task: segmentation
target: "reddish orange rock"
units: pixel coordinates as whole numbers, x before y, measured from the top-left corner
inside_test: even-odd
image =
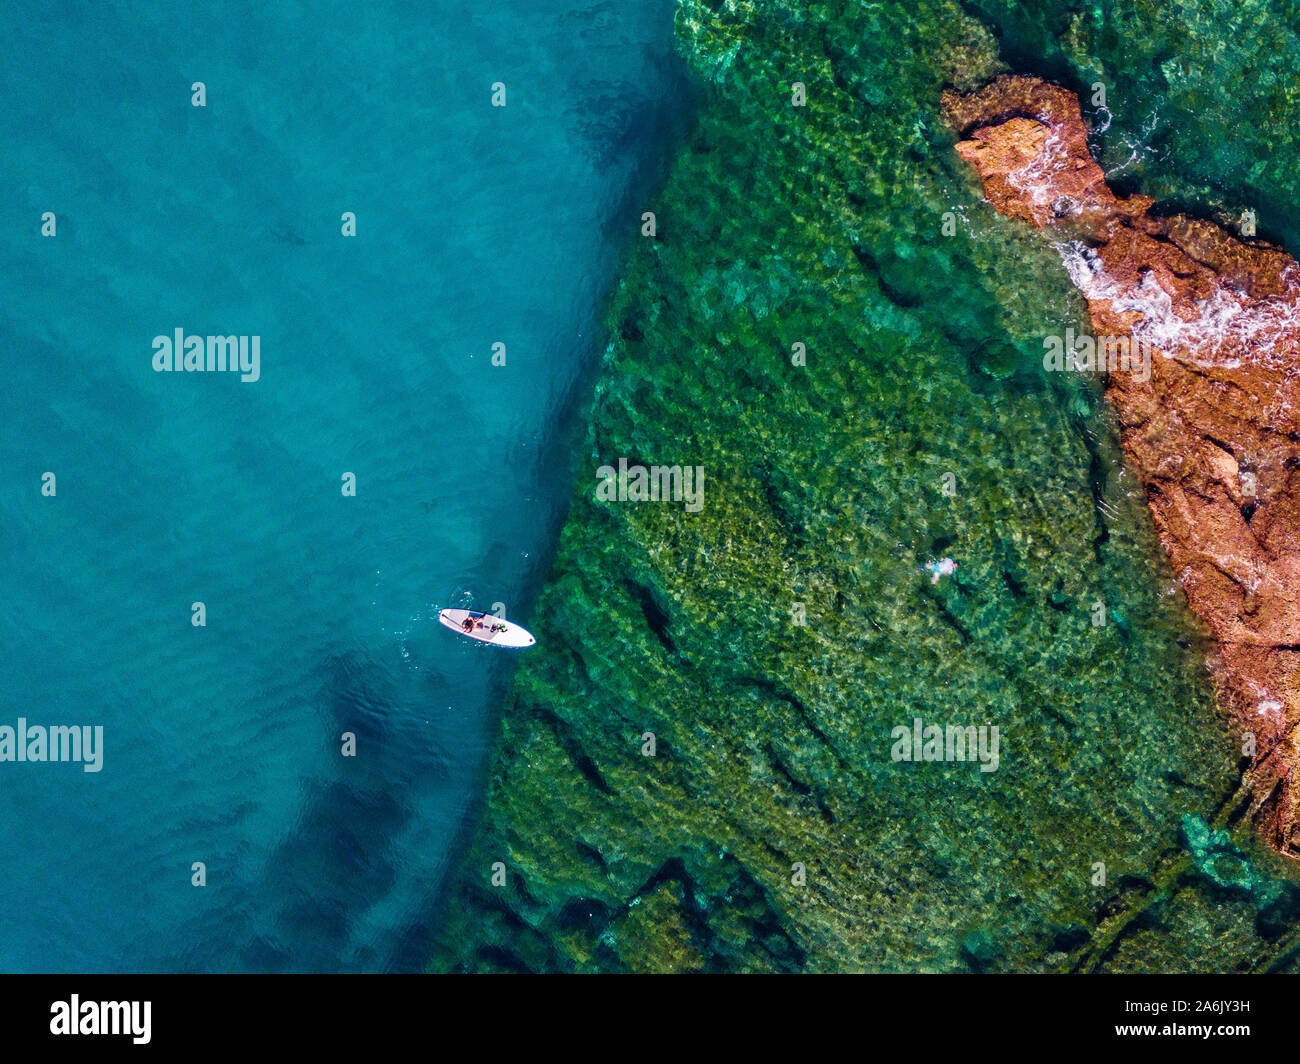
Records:
[[[1157,532],[1191,607],[1212,632],[1218,648],[1210,664],[1221,700],[1244,736],[1254,736],[1255,753],[1247,776],[1253,797],[1251,814],[1272,846],[1299,859],[1300,687],[1300,268],[1288,254],[1263,242],[1238,239],[1214,224],[1180,215],[1155,216],[1149,197],[1116,197],[1087,147],[1087,132],[1075,94],[1036,79],[1005,76],[972,95],[944,94],[944,114],[962,139],[955,150],[979,172],[988,201],[1000,212],[1049,232],[1073,281],[1086,297],[1094,335],[1126,340],[1150,354],[1149,373],[1121,363],[1106,374],[1106,395],[1118,413],[1124,450],[1143,481]]]

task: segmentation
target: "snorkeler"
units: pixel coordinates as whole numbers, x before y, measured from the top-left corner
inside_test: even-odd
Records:
[[[924,568],[932,574],[931,584],[937,584],[942,576],[950,576],[957,570],[958,564],[952,558],[945,557],[935,561],[927,562]]]

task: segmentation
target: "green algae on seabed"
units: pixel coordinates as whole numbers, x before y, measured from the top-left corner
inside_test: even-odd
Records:
[[[611,342],[596,389],[571,512],[532,623],[540,647],[523,662],[502,721],[482,823],[446,900],[432,970],[630,971],[1200,969],[1255,968],[1293,964],[1298,892],[1293,871],[1249,841],[1216,836],[1238,784],[1237,751],[1208,694],[1198,634],[1155,540],[1140,488],[1125,470],[1104,402],[1088,382],[1042,373],[1042,337],[1086,321],[1079,298],[1043,240],[983,205],[937,113],[943,87],[969,87],[1001,70],[990,31],[947,2],[803,7],[725,2],[680,4],[676,27],[683,52],[705,90],[699,120],[655,204],[659,236],[635,245],[607,314]],[[622,458],[645,465],[703,465],[706,506],[596,502],[595,468]],[[924,722],[1000,727],[1001,766],[891,761],[891,728]],[[959,561],[958,574],[932,585],[922,564],[943,554]],[[790,106],[792,82],[807,86],[807,107]],[[491,885],[493,862],[505,863],[505,886]],[[792,345],[806,344],[807,365],[792,365]],[[942,236],[945,213],[959,220],[956,236]]]

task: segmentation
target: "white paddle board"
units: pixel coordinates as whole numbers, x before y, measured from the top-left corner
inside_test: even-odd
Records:
[[[462,609],[442,609],[439,614],[439,620],[445,626],[469,638],[499,646],[511,648],[524,648],[534,645],[536,641],[534,636],[516,623],[499,618],[492,614]]]

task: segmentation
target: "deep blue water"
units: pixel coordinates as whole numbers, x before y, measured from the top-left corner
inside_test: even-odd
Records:
[[[103,725],[104,770],[85,774],[77,764],[0,764],[0,970],[366,970],[420,966],[438,885],[483,784],[488,730],[509,680],[510,656],[439,629],[435,611],[468,592],[479,607],[500,601],[524,622],[572,487],[566,448],[555,444],[576,413],[572,400],[602,346],[599,306],[685,107],[671,52],[671,0],[631,4],[509,0],[473,5],[434,3],[151,5],[10,3],[0,21],[0,271],[4,382],[0,400],[0,559],[4,572],[0,635],[5,667],[0,723]],[[234,374],[155,374],[150,341],[175,330],[261,336],[261,380],[242,384]],[[340,756],[342,732],[357,733],[357,757]],[[191,82],[206,83],[207,107],[191,107]],[[43,211],[57,214],[57,236],[39,236]],[[356,212],[357,236],[340,235],[342,212]],[[489,106],[495,81],[506,83],[507,107]],[[190,624],[193,601],[206,604],[207,627]],[[57,496],[41,496],[43,472],[57,474]],[[343,472],[357,474],[356,498],[341,495]],[[207,886],[190,885],[194,861],[206,863]],[[495,341],[507,344],[506,367],[490,364]]]

